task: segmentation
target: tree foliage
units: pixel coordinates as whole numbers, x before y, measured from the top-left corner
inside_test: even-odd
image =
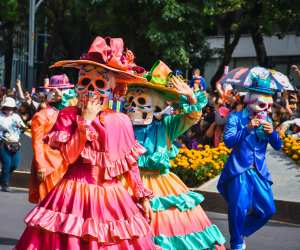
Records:
[[[211,30],[215,29],[216,30],[224,35],[224,49],[221,55],[221,62],[212,80],[212,84],[213,86],[223,73],[224,66],[229,64],[233,52],[235,47],[238,43],[241,34],[250,34],[256,52],[257,62],[260,66],[268,67],[270,66],[263,37],[265,35],[269,36],[276,35],[281,38],[289,32],[299,32],[300,24],[300,10],[296,0],[255,0],[251,1],[243,0],[221,0],[211,1],[205,0],[204,14],[210,19],[210,23]]]
[[[208,35],[220,34],[224,35],[224,48],[219,55],[222,60],[214,78],[215,82],[223,73],[223,66],[229,63],[233,52],[242,34],[250,34],[253,40],[257,54],[258,62],[262,65],[267,64],[267,54],[264,46],[263,35],[276,35],[280,38],[291,31],[299,32],[300,26],[300,11],[297,0],[256,0],[252,1],[240,0],[122,0],[115,1],[101,0],[44,0],[37,13],[36,24],[36,31],[43,34],[46,29],[49,36],[42,57],[44,64],[39,70],[39,82],[47,72],[49,65],[56,60],[66,58],[78,58],[82,53],[86,52],[93,38],[98,35],[124,38],[127,47],[133,50],[136,55],[138,63],[148,68],[158,59],[164,60],[173,68],[177,67],[188,68],[194,66],[199,66],[203,67],[213,52],[208,45],[206,39]],[[16,29],[27,30],[28,10],[28,0],[7,0],[0,2],[0,36],[4,38],[1,47],[7,58],[12,58],[13,40]]]

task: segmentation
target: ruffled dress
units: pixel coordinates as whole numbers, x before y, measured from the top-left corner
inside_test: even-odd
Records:
[[[60,112],[53,130],[48,136],[48,142],[52,147],[59,148],[65,161],[69,164],[68,170],[63,178],[45,198],[29,213],[25,219],[27,226],[15,248],[21,250],[96,250],[100,249],[109,250],[122,250],[133,249],[148,250],[157,249],[151,240],[151,230],[136,203],[139,199],[152,196],[152,192],[143,187],[136,161],[139,155],[144,152],[144,148],[135,141],[132,126],[127,116],[121,113],[103,112],[90,124],[77,115],[80,111],[75,107],[68,107]],[[119,180],[120,175],[124,176],[133,190],[133,199]]]
[[[186,249],[190,250],[209,249],[224,249],[225,239],[216,225],[212,224],[200,204],[205,199],[202,195],[198,193],[190,191],[187,187],[174,173],[170,172],[170,159],[174,158],[177,154],[179,150],[171,143],[178,137],[198,121],[202,107],[206,105],[207,99],[203,93],[199,92],[196,95],[198,101],[196,105],[190,105],[185,97],[181,95],[179,104],[183,114],[169,116],[165,116],[162,120],[154,120],[150,125],[144,126],[134,126],[135,135],[138,141],[148,151],[139,157],[138,162],[140,169],[143,182],[145,186],[153,191],[155,197],[151,199],[151,205],[153,212],[151,216],[151,227],[154,234],[154,242],[164,249],[173,250],[181,250]]]

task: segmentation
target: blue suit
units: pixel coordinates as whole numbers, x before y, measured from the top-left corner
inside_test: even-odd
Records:
[[[221,174],[217,187],[219,191],[227,201],[228,205],[228,212],[229,228],[231,236],[231,249],[241,249],[244,236],[249,236],[265,224],[275,212],[275,206],[271,186],[272,182],[271,177],[266,165],[265,158],[267,146],[269,142],[274,149],[279,150],[283,144],[277,132],[274,132],[269,135],[265,134],[263,139],[259,136],[258,129],[248,129],[248,125],[250,120],[247,108],[240,112],[234,112],[230,114],[226,123],[224,134],[224,141],[227,147],[232,148],[232,151]]]

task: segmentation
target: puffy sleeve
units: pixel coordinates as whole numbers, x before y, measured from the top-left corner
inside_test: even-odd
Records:
[[[119,175],[123,175],[132,191],[135,199],[138,200],[145,198],[152,197],[152,191],[148,190],[143,184],[140,175],[139,169],[137,163],[137,159],[141,154],[145,153],[145,149],[135,140],[133,128],[130,119],[125,114],[119,113],[115,113],[106,116],[105,121],[105,127],[109,134],[108,139],[108,150],[110,159],[112,160],[110,169],[108,168],[106,169],[107,173],[105,174],[106,178],[107,178]]]
[[[94,131],[90,124],[77,114],[78,112],[75,107],[71,107],[63,110],[59,113],[58,117],[53,129],[47,137],[48,143],[51,147],[59,149],[64,159],[68,164],[72,164],[77,160],[85,146],[86,142],[94,140],[96,136]]]
[[[137,163],[135,163],[130,169],[130,170],[124,173],[124,177],[126,180],[126,181],[130,187],[133,192],[133,197],[134,195],[135,200],[140,200],[146,198],[152,198],[153,196],[153,192],[145,187],[141,179],[139,169]]]
[[[164,118],[164,122],[166,126],[167,130],[168,138],[169,138],[171,142],[181,135],[185,132],[199,120],[201,116],[201,111],[203,107],[207,104],[207,99],[204,93],[204,92],[199,91],[195,93],[195,94],[197,101],[197,103],[193,105],[190,104],[186,96],[180,96],[179,105],[179,107],[182,113],[178,115],[165,116]]]
[[[48,167],[43,165],[47,162],[45,158],[44,151],[44,147],[42,146],[44,143],[43,139],[45,134],[44,127],[44,123],[45,125],[46,121],[42,115],[40,115],[40,111],[33,116],[31,125],[32,131],[32,144],[35,164],[33,165],[36,167],[37,171],[40,170],[45,169]]]

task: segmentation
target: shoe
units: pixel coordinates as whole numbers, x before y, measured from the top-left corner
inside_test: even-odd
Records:
[[[3,185],[1,191],[6,192],[11,192],[11,190],[9,186],[8,185],[4,185],[4,187]]]
[[[246,250],[246,244],[245,240],[243,241],[242,250]]]
[[[244,239],[243,242],[243,243],[241,247],[235,248],[230,248],[230,250],[246,250],[246,244]]]

